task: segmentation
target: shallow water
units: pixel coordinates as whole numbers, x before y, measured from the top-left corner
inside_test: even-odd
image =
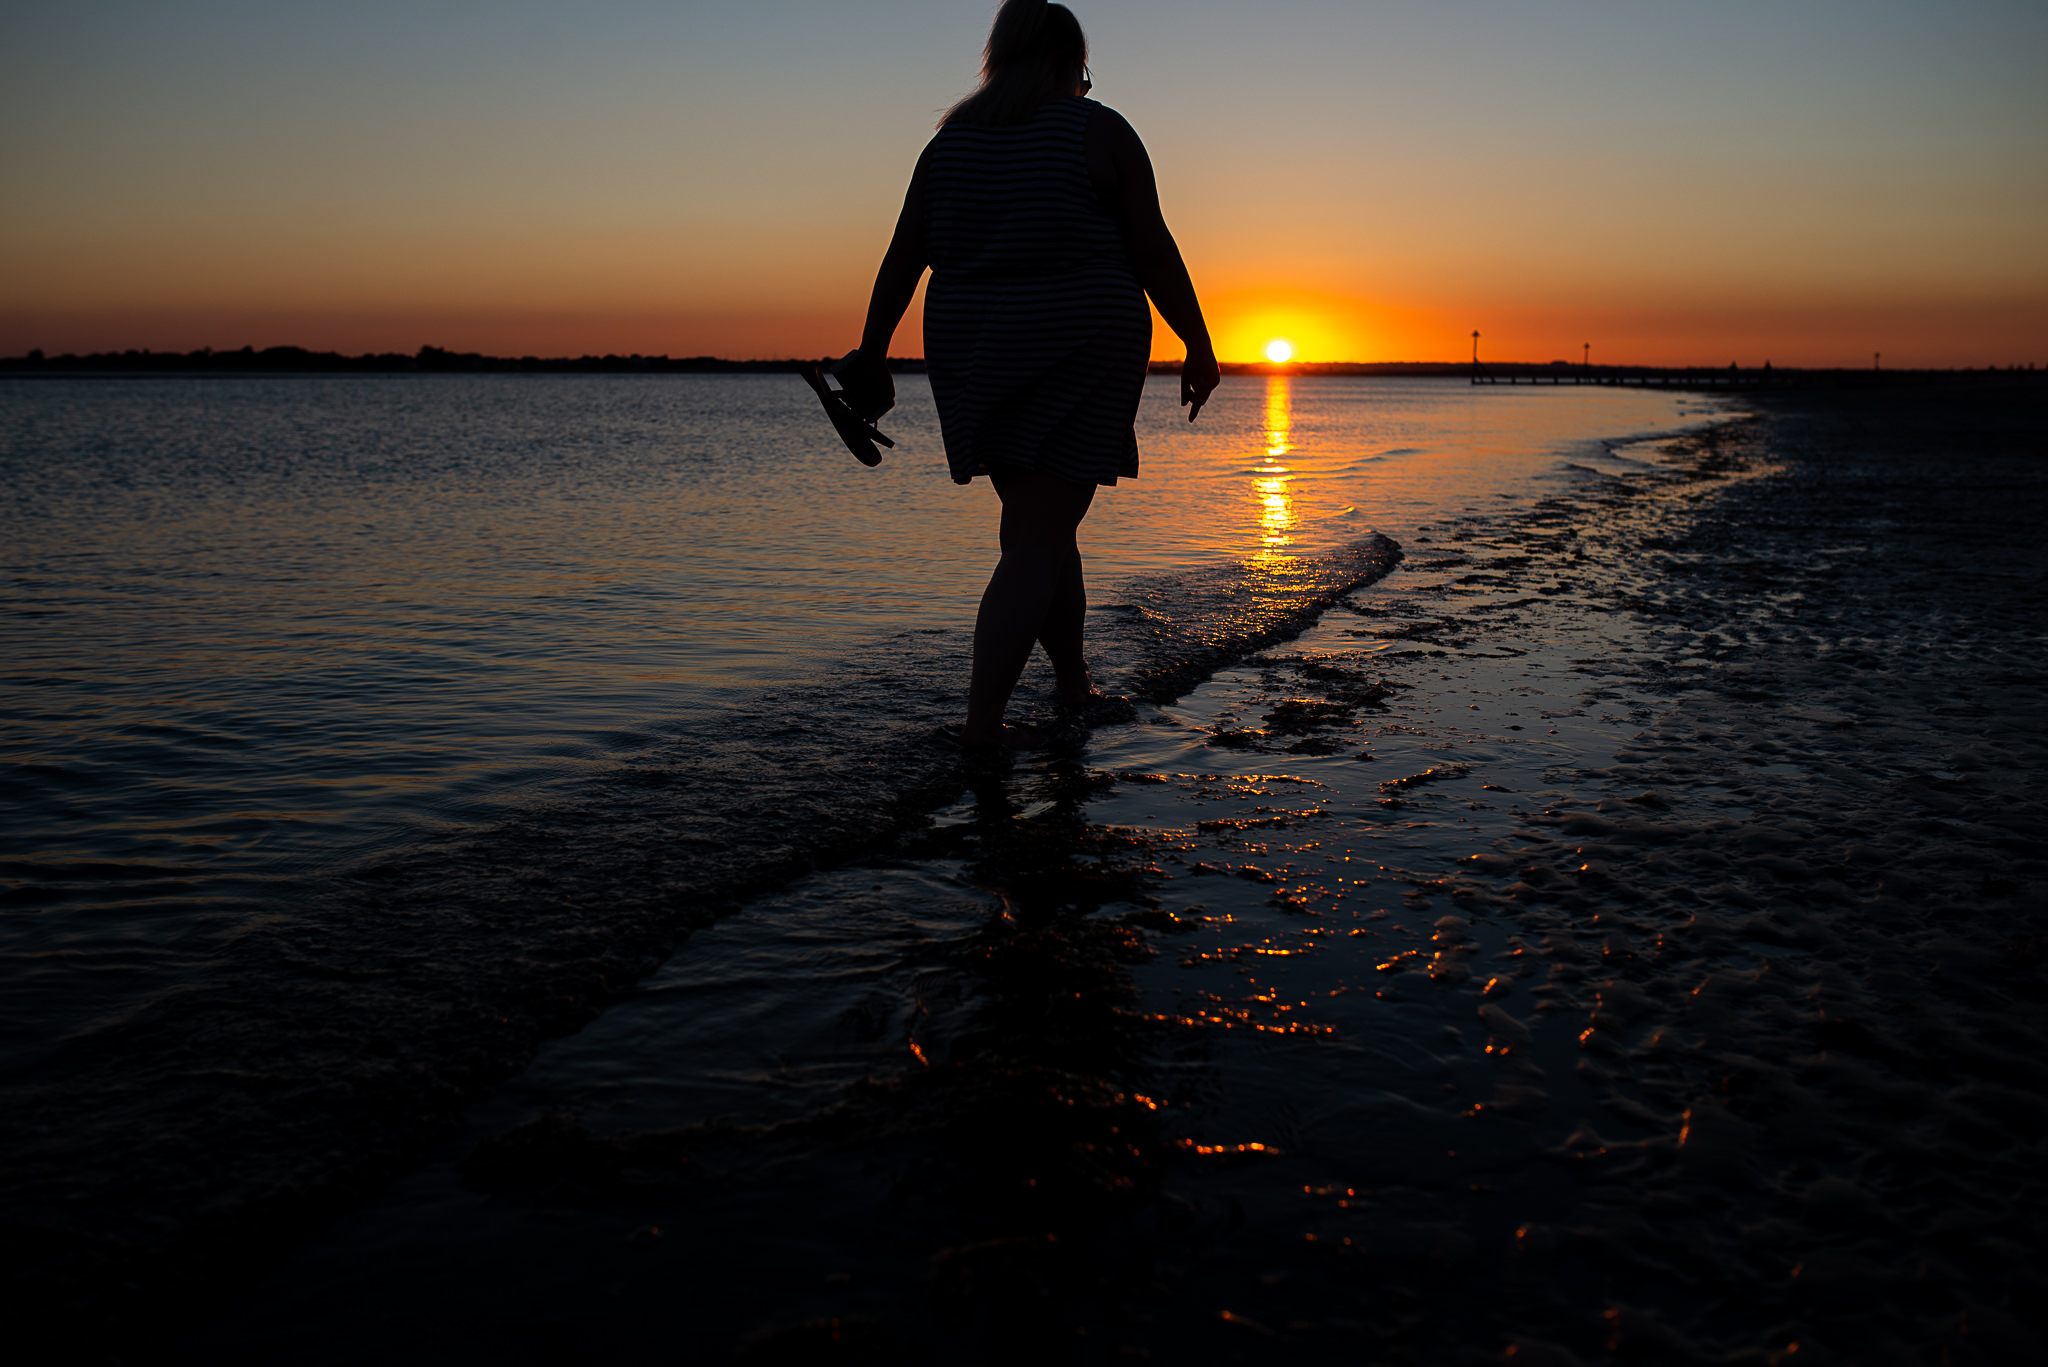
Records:
[[[864,859],[801,879],[700,935],[629,1001],[541,1052],[435,1157],[255,1284],[194,1357],[435,1360],[476,1345],[509,1360],[668,1361],[679,1350],[750,1361],[1445,1361],[2034,1362],[2043,1334],[2038,1119],[2048,1032],[2041,844],[2040,425],[1970,432],[1960,412],[1879,399],[1844,416],[1735,421],[1505,515],[1445,518],[1302,635],[1093,737],[1085,751],[962,778],[954,800]]]
[[[992,493],[945,479],[926,385],[907,375],[890,426],[901,444],[878,471],[858,470],[832,445],[794,376],[416,377],[20,382],[0,384],[0,538],[8,587],[0,631],[0,750],[4,787],[5,1049],[15,1058],[178,985],[243,926],[345,866],[527,808],[776,684],[806,680],[879,637],[956,630],[969,618],[990,560]],[[1530,493],[1614,436],[1675,425],[1697,404],[1683,397],[1569,389],[1475,393],[1465,384],[1282,380],[1227,384],[1196,429],[1176,421],[1170,385],[1151,385],[1143,416],[1144,477],[1100,497],[1084,533],[1098,599],[1140,577],[1325,549],[1377,527],[1394,535],[1447,509]]]
[[[871,851],[961,792],[959,766],[927,737],[958,706],[972,606],[991,559],[993,497],[945,480],[923,381],[906,376],[890,460],[863,472],[832,446],[793,376],[615,378],[451,377],[30,383],[0,385],[7,611],[0,621],[0,757],[7,762],[0,976],[12,1135],[8,1212],[68,1251],[35,1259],[56,1280],[197,1245],[243,1251],[333,1209],[404,1165],[552,1037],[583,1025],[722,911],[805,872]],[[1165,699],[1244,652],[1298,630],[1349,586],[1385,574],[1395,552],[1372,532],[1419,544],[1445,519],[1502,511],[1647,462],[1635,439],[1696,423],[1710,410],[1685,395],[1349,380],[1230,382],[1192,429],[1155,382],[1140,418],[1145,476],[1101,495],[1085,527],[1099,660],[1110,682]],[[777,926],[704,980],[686,950],[656,984],[685,998],[696,1045],[745,1036],[766,1052],[675,1092],[671,1116],[800,1109],[874,1063],[862,1049],[776,1073],[838,1027],[763,1007],[819,965],[897,1002],[912,943],[955,915],[944,888],[891,885],[888,934],[835,943],[832,916],[793,891]]]

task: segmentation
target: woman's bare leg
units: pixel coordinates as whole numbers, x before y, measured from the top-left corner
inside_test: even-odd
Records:
[[[1064,702],[1076,705],[1085,702],[1091,692],[1092,680],[1085,661],[1083,643],[1086,597],[1082,560],[1076,547],[1062,569],[1038,639],[1055,671],[1057,689]]]
[[[1076,484],[1036,470],[1011,470],[992,476],[1003,505],[1000,535],[1001,557],[982,599],[977,619],[967,718],[961,737],[969,745],[993,744],[1002,738],[1002,716],[1035,641],[1042,641],[1056,670],[1062,693],[1086,694],[1087,674],[1081,646],[1086,591],[1074,533],[1092,501],[1095,486]]]

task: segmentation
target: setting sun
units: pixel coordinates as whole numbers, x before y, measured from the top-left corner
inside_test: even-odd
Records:
[[[1275,339],[1267,344],[1265,348],[1265,355],[1268,360],[1275,363],[1283,363],[1291,359],[1293,352],[1293,347],[1291,343],[1283,339]]]

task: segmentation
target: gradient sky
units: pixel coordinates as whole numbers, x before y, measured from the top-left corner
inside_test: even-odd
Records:
[[[1139,128],[1225,359],[1247,359],[1281,335],[1307,360],[1461,359],[1479,328],[1485,355],[1517,359],[1667,363],[1944,365],[2048,363],[2048,6],[2037,0],[1724,0],[1720,3],[1079,0],[1099,97]],[[991,0],[750,0],[729,4],[404,0],[32,4],[0,2],[0,352],[291,344],[356,351],[442,346],[507,353],[828,354],[850,347],[912,163],[942,109],[972,86]],[[914,309],[893,350],[922,352]],[[1155,354],[1181,354],[1161,324]]]

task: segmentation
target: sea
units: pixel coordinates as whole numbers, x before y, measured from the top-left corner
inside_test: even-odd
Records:
[[[79,1245],[104,1248],[109,1225],[135,1219],[138,1256],[310,1190],[324,1210],[373,1190],[558,1039],[580,1035],[655,974],[700,1005],[663,1025],[668,1056],[749,1046],[759,1060],[671,1098],[659,1121],[774,1115],[816,1104],[850,1075],[789,1062],[816,1023],[784,990],[814,970],[824,933],[849,973],[883,979],[924,927],[961,924],[957,886],[897,877],[888,913],[907,938],[835,924],[829,907],[792,919],[788,891],[958,807],[961,762],[937,731],[963,707],[974,606],[996,556],[994,491],[950,482],[928,384],[904,374],[881,467],[856,465],[793,374],[155,378],[0,380],[0,1106],[15,1113],[13,1217],[43,1227],[52,1183],[74,1197]],[[1191,424],[1170,375],[1150,380],[1137,421],[1142,475],[1100,492],[1082,529],[1096,674],[1105,688],[1156,708],[1254,652],[1309,628],[1341,596],[1390,575],[1443,534],[1656,467],[1656,445],[1723,415],[1713,397],[1594,386],[1271,375],[1230,377]],[[1019,691],[1016,715],[1046,714],[1050,676],[1035,668]],[[713,924],[737,950],[691,959]]]
[[[13,1070],[203,980],[256,924],[272,924],[344,871],[544,808],[588,779],[726,727],[736,709],[772,712],[778,687],[824,688],[868,657],[910,655],[936,709],[959,708],[968,628],[995,554],[993,490],[949,481],[928,384],[907,374],[886,427],[898,444],[877,470],[850,461],[793,375],[677,375],[656,377],[449,376],[18,381],[0,383],[0,545],[6,584],[0,627],[0,897],[0,1064]],[[1376,531],[1400,544],[1447,516],[1528,503],[1636,441],[1701,421],[1711,402],[1694,396],[1573,386],[1473,387],[1461,381],[1233,377],[1190,425],[1169,376],[1149,384],[1138,421],[1143,473],[1098,497],[1081,535],[1093,601],[1114,607],[1148,585],[1328,556]]]

